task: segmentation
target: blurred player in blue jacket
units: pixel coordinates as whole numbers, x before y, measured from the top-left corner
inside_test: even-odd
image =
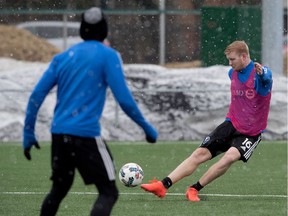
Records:
[[[57,86],[57,99],[51,126],[52,140],[52,162],[52,174],[51,178],[53,182],[51,190],[43,202],[41,210],[41,216],[48,215],[55,215],[62,200],[68,192],[72,185],[76,167],[79,171],[85,184],[95,184],[98,190],[99,195],[91,211],[91,215],[109,216],[118,196],[118,191],[115,182],[115,169],[113,159],[105,142],[101,137],[101,128],[99,123],[102,113],[105,101],[107,87],[109,87],[120,106],[129,117],[144,130],[148,142],[152,143],[156,142],[158,134],[155,128],[144,118],[127,86],[123,72],[121,57],[118,52],[102,43],[108,34],[108,27],[106,19],[101,9],[93,7],[83,13],[80,30],[80,35],[84,41],[55,56],[47,69],[37,84],[30,97],[27,107],[24,129],[23,142],[24,154],[28,160],[31,160],[30,150],[33,146],[40,148],[35,135],[35,125],[38,111],[45,98],[52,88]]]

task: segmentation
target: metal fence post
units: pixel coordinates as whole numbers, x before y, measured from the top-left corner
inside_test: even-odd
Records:
[[[119,106],[116,100],[115,101],[115,118],[114,125],[117,129],[119,126]]]
[[[276,74],[283,74],[283,40],[283,1],[263,0],[262,7],[262,63],[267,66]]]
[[[67,46],[68,28],[67,24],[68,20],[67,15],[66,13],[63,13],[63,50],[66,50]]]
[[[164,65],[165,63],[165,28],[165,7],[166,1],[164,0],[159,0],[159,8],[160,12],[159,21],[159,50],[160,48],[159,55],[159,63],[160,65]]]

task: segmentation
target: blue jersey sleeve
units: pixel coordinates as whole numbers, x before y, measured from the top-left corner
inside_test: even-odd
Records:
[[[232,75],[233,69],[231,68],[228,73],[228,75],[230,79],[231,81],[232,79]]]
[[[53,62],[52,62],[39,81],[32,92],[31,96],[30,96],[26,110],[26,115],[24,123],[24,141],[23,143],[24,147],[29,147],[29,143],[33,140],[35,140],[35,125],[37,117],[37,114],[45,98],[49,92],[53,87],[55,84],[55,79],[53,67]]]
[[[272,87],[272,73],[270,69],[268,67],[264,66],[262,67],[263,73],[262,75],[257,75],[259,74],[255,73],[255,78],[254,87],[257,93],[263,96],[265,96],[271,91]],[[246,68],[245,68],[240,72],[238,72],[237,76],[240,81],[240,82],[244,83],[245,82],[249,79],[250,74],[252,71],[254,66],[254,62],[252,60]],[[233,69],[231,68],[228,73],[230,80],[232,79],[232,75]]]
[[[150,123],[146,121],[138,107],[126,83],[122,66],[122,61],[119,52],[110,52],[108,57],[107,55],[107,60],[110,62],[106,64],[106,81],[112,92],[116,100],[119,104],[122,110],[136,123],[143,128],[144,132],[149,136],[156,139],[157,137],[157,132]]]
[[[262,70],[263,71],[262,75],[260,75],[256,74],[255,84],[255,88],[257,92],[258,93],[263,96],[265,96],[271,92],[272,88],[272,84],[273,82],[272,77],[272,73],[270,69],[268,67],[264,66],[263,65]]]

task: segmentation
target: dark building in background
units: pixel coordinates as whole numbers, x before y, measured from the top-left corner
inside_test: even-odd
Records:
[[[223,58],[223,48],[233,40],[242,38],[245,39],[255,52],[254,55],[258,58],[261,54],[261,25],[261,0],[180,0],[176,1],[170,0],[166,0],[166,16],[165,47],[166,51],[165,58],[165,63],[178,62],[192,62],[198,60],[203,60],[205,65],[215,64],[215,61],[222,64]],[[40,1],[32,0],[0,0],[1,10],[7,10],[5,14],[0,14],[0,24],[16,24],[23,21],[40,20],[63,20],[63,13],[68,13],[68,21],[79,21],[81,11],[92,6],[96,6],[104,8],[109,21],[109,40],[111,45],[121,52],[124,63],[132,63],[159,64],[159,0],[140,0],[136,1],[114,0],[61,0],[44,0]],[[256,31],[252,35],[244,29],[247,23],[250,29],[253,24]],[[253,20],[250,16],[253,12],[250,11],[254,9],[257,13],[253,15]],[[214,12],[211,8],[215,8]]]

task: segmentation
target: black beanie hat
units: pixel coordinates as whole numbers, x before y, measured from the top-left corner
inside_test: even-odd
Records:
[[[96,40],[102,42],[104,41],[108,34],[108,25],[103,13],[101,9],[97,7],[92,7],[84,12],[83,14],[82,12],[81,18],[80,35],[83,40]]]

